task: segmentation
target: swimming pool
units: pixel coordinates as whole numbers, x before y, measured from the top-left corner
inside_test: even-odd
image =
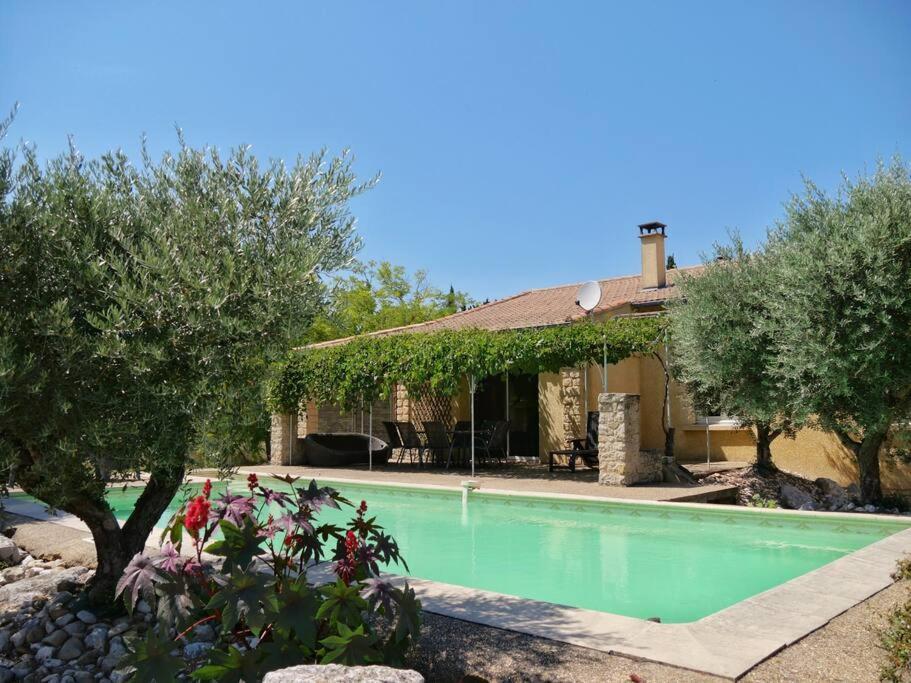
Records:
[[[409,566],[409,576],[535,600],[640,618],[659,617],[663,623],[692,622],[808,572],[910,526],[910,519],[885,520],[881,517],[812,515],[695,505],[633,503],[474,491],[463,506],[461,491],[326,481],[319,483],[332,486],[355,503],[365,499],[381,524],[395,537]],[[118,517],[126,519],[141,491],[137,488],[112,489],[108,498]],[[330,521],[341,521],[354,515],[350,509],[321,513]],[[286,490],[286,483],[262,479],[265,485]],[[231,488],[241,491],[244,484],[236,481]],[[390,567],[394,573],[406,573],[403,567]],[[174,502],[165,519],[177,508],[179,500]],[[190,485],[190,493],[201,485]]]

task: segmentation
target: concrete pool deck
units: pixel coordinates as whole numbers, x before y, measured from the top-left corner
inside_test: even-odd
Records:
[[[911,553],[911,529],[904,529],[821,567],[689,624],[665,624],[420,579],[408,579],[427,612],[587,648],[736,680],[769,657],[820,628],[839,615],[891,585],[896,562]],[[755,509],[752,513],[760,515],[788,515],[797,519],[824,518],[833,520],[881,522],[893,526],[900,520],[890,516]],[[74,530],[86,527],[70,516],[50,517],[41,505],[22,500],[8,500],[6,509],[11,513],[62,525]],[[742,507],[686,503],[674,504],[694,509],[745,511]],[[541,491],[509,491],[500,489],[499,495],[540,496]],[[555,497],[592,500],[592,495],[555,494]],[[329,569],[324,565],[311,570],[314,580]],[[648,500],[636,504],[660,507],[668,503]],[[373,484],[405,484],[400,481],[373,479]],[[342,480],[334,469],[324,479]],[[264,468],[246,468],[265,474]],[[407,486],[422,487],[408,481]],[[441,484],[423,484],[435,488]],[[464,475],[455,475],[460,482]]]
[[[481,490],[491,489],[531,493],[580,495],[599,498],[671,502],[733,502],[738,487],[725,485],[688,485],[667,483],[626,487],[602,486],[597,483],[597,471],[581,469],[574,473],[562,471],[551,473],[543,466],[517,465],[476,470],[474,478],[470,476],[470,472],[462,469],[446,471],[430,469],[418,469],[412,466],[391,465],[369,471],[367,467],[331,468],[257,465],[239,468],[239,474],[255,473],[259,476],[274,476],[289,475],[305,478],[337,480],[341,481],[458,487],[467,479],[477,482]]]

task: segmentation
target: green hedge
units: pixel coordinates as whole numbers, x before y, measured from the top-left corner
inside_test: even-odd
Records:
[[[309,401],[335,404],[349,410],[387,395],[395,383],[402,383],[415,398],[427,394],[456,395],[463,377],[472,375],[479,379],[508,373],[534,374],[557,371],[563,367],[576,367],[589,362],[601,363],[606,345],[608,363],[615,363],[634,355],[652,352],[663,337],[664,320],[656,317],[616,318],[599,323],[585,321],[569,325],[496,332],[476,329],[359,337],[340,345],[294,351],[279,372],[270,390],[272,410],[290,413]]]

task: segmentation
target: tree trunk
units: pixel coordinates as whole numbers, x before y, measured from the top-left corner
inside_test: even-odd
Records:
[[[882,499],[882,493],[880,477],[880,467],[879,456],[880,448],[885,438],[885,433],[867,433],[856,449],[855,454],[858,464],[860,480],[861,504],[878,504]]]
[[[674,446],[675,428],[671,427],[665,428],[665,450],[664,455],[672,461],[674,458]]]
[[[77,495],[59,509],[76,516],[90,528],[95,546],[97,561],[96,573],[87,587],[86,594],[92,603],[99,606],[110,606],[113,602],[116,585],[132,557],[143,550],[149,535],[181,485],[185,471],[182,466],[166,472],[153,473],[138,500],[129,518],[121,527],[112,510],[105,500],[99,499],[93,494]],[[19,451],[17,480],[25,492],[33,495],[39,488],[41,475],[35,476],[31,468],[41,457],[22,446]],[[51,505],[54,501],[44,500]]]
[[[90,525],[95,543],[98,567],[89,587],[89,597],[94,604],[109,604],[113,599],[115,588],[126,566],[134,555],[143,551],[149,536],[183,481],[184,468],[166,475],[152,474],[126,522],[120,528],[114,519],[116,528],[112,530],[102,524],[98,530]]]
[[[859,443],[853,439],[845,432],[839,431],[835,432],[844,446],[853,453],[858,465],[861,504],[878,504],[882,498],[880,474],[879,452],[887,434],[887,430],[877,431],[867,430]]]
[[[772,461],[771,446],[772,441],[781,433],[780,430],[773,430],[768,424],[756,424],[756,468],[762,470],[773,470],[775,467]]]

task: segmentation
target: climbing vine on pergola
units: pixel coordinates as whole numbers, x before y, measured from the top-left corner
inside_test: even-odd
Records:
[[[394,385],[403,384],[411,396],[457,394],[463,377],[472,376],[479,380],[495,375],[555,372],[564,367],[577,367],[586,363],[615,363],[631,356],[652,353],[663,338],[664,321],[656,317],[615,318],[602,322],[585,321],[563,326],[497,331],[470,329],[358,337],[339,345],[295,350],[280,370],[271,390],[272,407],[278,412],[294,412],[309,401],[354,409],[388,395]]]

